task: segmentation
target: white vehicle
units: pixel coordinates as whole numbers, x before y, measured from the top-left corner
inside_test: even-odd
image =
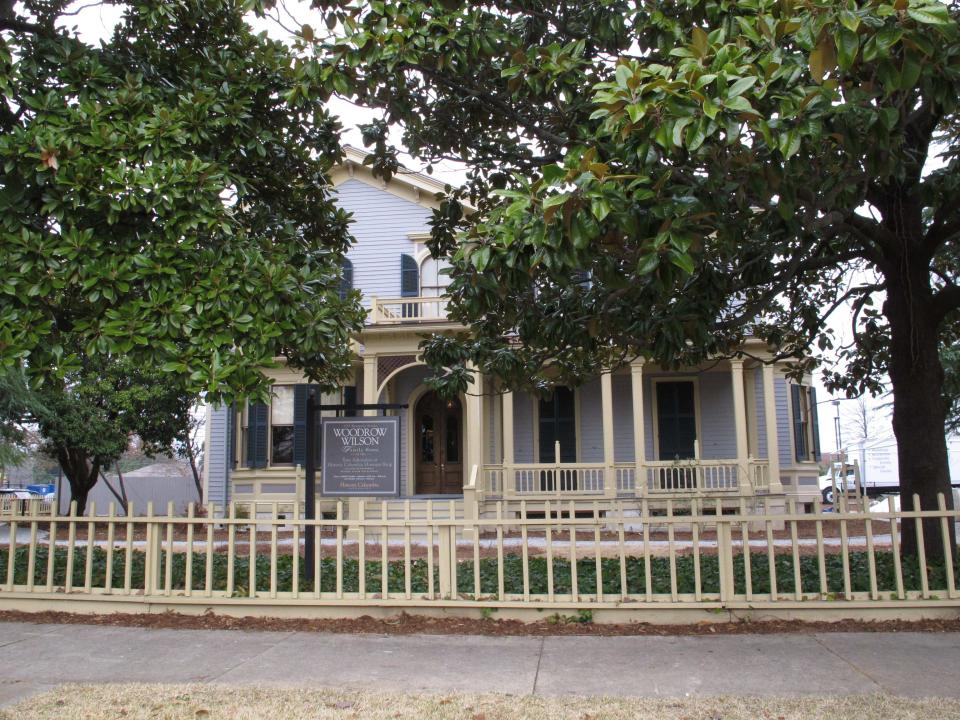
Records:
[[[859,485],[861,492],[869,497],[878,497],[882,495],[900,493],[899,480],[895,465],[890,463],[886,452],[868,450],[865,454],[867,458],[866,473],[861,468],[860,463],[856,460],[852,463],[835,463],[831,473],[820,476],[818,482],[824,502],[830,504],[834,503],[834,486],[840,492],[854,493],[857,487],[857,477],[859,473]]]

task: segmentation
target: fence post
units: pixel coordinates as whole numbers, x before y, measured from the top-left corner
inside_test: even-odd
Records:
[[[440,599],[453,599],[452,589],[453,585],[453,575],[456,565],[456,551],[454,525],[446,524],[438,527],[439,557],[439,575]]]
[[[731,525],[720,517],[722,510],[718,503],[717,535],[720,588],[720,597],[722,602],[731,602],[735,595]]]
[[[159,527],[157,523],[148,520],[146,527],[146,534],[144,591],[147,596],[157,594],[160,586],[161,554],[161,541]],[[147,508],[147,518],[151,520],[154,516],[153,502],[149,501]]]

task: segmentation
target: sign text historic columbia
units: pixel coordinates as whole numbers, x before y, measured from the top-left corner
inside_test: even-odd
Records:
[[[322,495],[373,496],[398,496],[400,479],[399,447],[400,437],[399,429],[400,417],[383,417],[322,418]]]

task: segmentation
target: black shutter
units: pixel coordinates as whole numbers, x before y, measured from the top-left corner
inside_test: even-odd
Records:
[[[818,462],[822,459],[819,435],[818,416],[818,409],[816,397],[816,387],[809,387],[810,397],[810,414],[812,429],[813,446],[814,460]]]
[[[267,438],[269,405],[261,403],[254,403],[249,405],[248,416],[247,466],[251,468],[262,468],[267,466]]]
[[[343,258],[341,266],[341,278],[339,288],[339,296],[341,300],[345,300],[349,291],[353,289],[353,266],[351,261],[347,258]]]
[[[419,268],[414,258],[404,253],[401,257],[401,297],[415,297],[419,296]]]
[[[237,417],[237,411],[235,403],[228,408],[227,423],[227,441],[228,457],[227,468],[235,468],[237,464],[237,449],[236,445],[237,425],[236,421]]]
[[[294,385],[294,409],[293,452],[293,465],[305,466],[306,453],[306,414],[307,394],[310,386],[305,384]]]
[[[802,408],[801,404],[802,400],[802,387],[793,383],[791,386],[791,397],[794,439],[795,447],[795,459],[798,461],[803,461],[808,459],[808,455],[807,444],[803,424]]]

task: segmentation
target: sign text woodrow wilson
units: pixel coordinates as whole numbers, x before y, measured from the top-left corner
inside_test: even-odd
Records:
[[[365,496],[395,496],[399,494],[400,475],[399,470],[399,417],[357,417],[353,418],[322,418],[322,495]]]

